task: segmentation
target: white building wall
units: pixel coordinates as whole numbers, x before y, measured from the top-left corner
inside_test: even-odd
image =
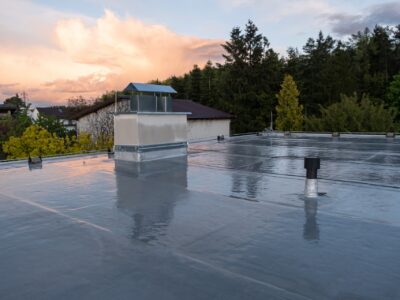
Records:
[[[230,134],[230,119],[212,119],[210,120],[188,120],[188,140],[191,141],[215,138],[219,135],[223,135],[228,138]]]
[[[109,127],[108,132],[112,134],[113,132],[114,114],[115,108],[115,104],[111,104],[107,106],[98,110],[98,111],[94,112],[82,117],[77,120],[77,130],[78,134],[83,133],[89,133],[95,138],[104,127]],[[129,107],[129,101],[122,101],[118,103],[118,111],[126,111]]]
[[[89,114],[80,118],[77,122],[77,132],[78,134],[83,133],[90,133],[90,122],[89,122],[92,117],[93,112],[92,114]]]
[[[226,119],[192,120],[188,119],[187,122],[187,141],[194,141],[204,139],[210,139],[215,138],[219,135],[223,135],[227,138],[230,134],[230,119]],[[90,133],[93,137],[96,135],[94,127],[94,124],[98,123],[99,119],[110,121],[113,123],[113,120],[114,104],[113,104],[101,109],[96,113],[92,113],[83,117],[78,120],[77,124],[77,128],[78,134],[84,132]],[[111,124],[110,130],[113,132],[113,124]],[[147,132],[151,135],[153,133]]]

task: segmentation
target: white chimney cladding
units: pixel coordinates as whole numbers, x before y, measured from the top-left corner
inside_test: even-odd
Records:
[[[114,120],[114,148],[116,160],[141,161],[152,160],[172,157],[186,155],[187,151],[187,119],[185,113],[128,113],[115,115]]]
[[[172,100],[170,95],[177,92],[170,86],[136,83],[129,83],[123,92],[125,98],[129,94],[131,104],[129,112],[116,112],[114,119],[114,156],[116,160],[139,161],[137,162],[187,155],[187,113],[172,113]]]

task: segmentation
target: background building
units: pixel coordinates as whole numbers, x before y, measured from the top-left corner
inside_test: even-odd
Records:
[[[76,130],[76,120],[74,120],[72,114],[72,110],[69,108],[65,106],[53,106],[49,107],[38,107],[33,109],[31,113],[31,117],[34,121],[38,119],[40,115],[48,117],[51,117],[59,120],[67,130],[72,131],[72,130]]]
[[[230,123],[233,116],[228,113],[200,104],[191,100],[177,99],[172,99],[172,112],[188,112],[187,119],[187,133],[188,141],[193,141],[205,139],[215,138],[219,135],[230,136]],[[115,101],[111,99],[94,105],[78,113],[74,117],[78,134],[84,132],[89,133],[95,138],[105,131],[113,133],[113,115],[115,111]],[[129,111],[130,104],[128,98],[119,98],[117,105],[117,111],[122,112]]]

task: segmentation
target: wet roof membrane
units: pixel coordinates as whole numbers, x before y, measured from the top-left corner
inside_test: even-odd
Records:
[[[1,264],[0,299],[290,299],[400,299],[400,140],[381,137],[343,137],[336,139],[325,136],[298,136],[287,138],[246,136],[219,143],[213,141],[190,145],[188,157],[137,164],[120,162],[116,163],[104,155],[99,155],[62,159],[44,160],[42,169],[29,171],[25,162],[0,164],[0,260]],[[305,156],[321,156],[319,190],[327,194],[316,199],[303,198],[305,173],[303,160]]]

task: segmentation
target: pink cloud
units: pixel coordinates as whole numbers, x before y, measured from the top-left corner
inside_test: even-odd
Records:
[[[104,15],[99,19],[91,21],[79,16],[60,18],[53,24],[51,40],[44,44],[27,45],[23,48],[10,45],[0,46],[0,68],[8,70],[7,74],[1,71],[0,82],[4,84],[18,82],[14,92],[27,91],[31,100],[42,100],[61,103],[70,97],[80,95],[90,97],[98,96],[107,91],[124,88],[127,83],[131,81],[145,82],[155,78],[163,79],[175,74],[179,75],[189,70],[195,64],[204,65],[208,59],[215,61],[221,59],[223,41],[180,35],[163,26],[154,24],[147,24],[131,17],[121,18],[110,11],[105,11]],[[6,88],[8,93],[13,86],[0,86],[0,95],[4,93]]]

